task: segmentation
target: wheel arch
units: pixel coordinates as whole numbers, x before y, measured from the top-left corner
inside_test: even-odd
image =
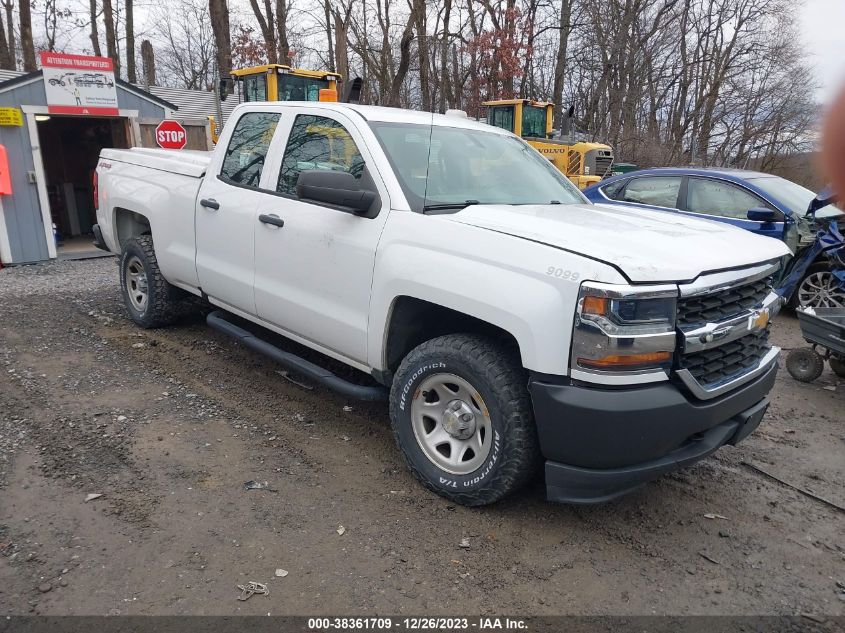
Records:
[[[113,211],[113,223],[118,250],[122,250],[124,244],[131,238],[147,234],[152,234],[152,230],[151,223],[147,215],[124,207],[116,207]]]
[[[406,355],[417,346],[426,341],[443,335],[460,333],[484,335],[499,342],[514,354],[519,364],[523,365],[521,349],[517,337],[506,328],[469,313],[409,295],[401,295],[393,299],[384,333],[384,343],[382,347],[382,371],[388,381]]]

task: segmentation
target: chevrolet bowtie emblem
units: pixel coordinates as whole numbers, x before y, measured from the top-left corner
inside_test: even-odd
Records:
[[[770,313],[768,307],[751,314],[748,319],[748,330],[757,330],[766,328],[770,319]]]

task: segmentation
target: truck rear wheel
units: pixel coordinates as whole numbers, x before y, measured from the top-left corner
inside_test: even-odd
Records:
[[[156,328],[171,324],[184,313],[186,293],[167,282],[162,275],[157,262],[151,235],[143,235],[128,239],[124,245],[120,261],[120,275],[121,287],[124,303],[131,317],[136,324],[145,328]]]
[[[447,335],[423,343],[410,352],[400,365],[393,382],[390,398],[390,417],[396,441],[414,475],[429,489],[444,497],[463,505],[474,506],[492,503],[517,490],[531,478],[538,468],[540,457],[532,407],[523,370],[503,348],[487,338],[471,335]]]

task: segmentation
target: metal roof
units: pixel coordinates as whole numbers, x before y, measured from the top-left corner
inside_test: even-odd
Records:
[[[177,106],[176,118],[183,119],[212,117],[218,118],[216,95],[213,91],[207,91],[159,86],[142,86],[135,84],[140,89],[146,91]],[[221,103],[223,118],[221,125],[226,121],[234,108],[241,102],[238,94],[233,94]]]
[[[0,82],[4,82],[11,79],[27,74],[22,71],[11,70],[5,69],[0,69]]]

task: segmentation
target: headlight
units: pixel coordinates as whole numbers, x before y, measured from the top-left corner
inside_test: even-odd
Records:
[[[605,375],[669,369],[676,346],[675,322],[677,289],[674,285],[648,286],[625,286],[584,282],[581,287],[572,340],[572,369]]]

